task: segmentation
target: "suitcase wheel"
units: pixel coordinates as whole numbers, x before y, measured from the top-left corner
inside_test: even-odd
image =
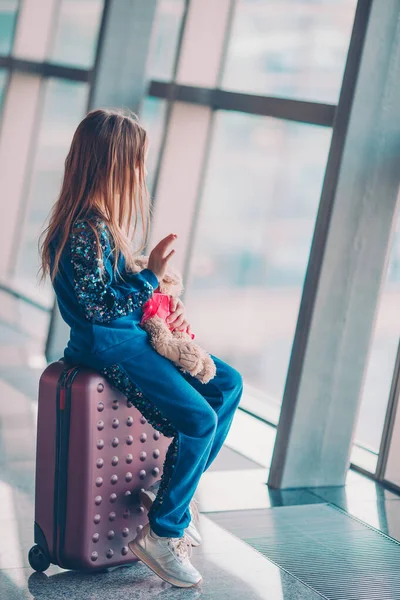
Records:
[[[35,571],[40,572],[47,570],[50,565],[50,561],[43,549],[38,545],[34,545],[30,550],[28,556],[29,564]]]

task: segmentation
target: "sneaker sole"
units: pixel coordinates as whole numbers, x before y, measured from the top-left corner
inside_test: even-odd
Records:
[[[146,492],[147,491],[140,491],[139,493],[139,497],[140,501],[147,511],[149,511],[153,503],[153,501],[150,497]],[[193,547],[197,547],[201,544],[200,543],[196,541],[190,536],[189,536],[192,541],[191,540],[191,544]]]
[[[133,554],[145,564],[149,568],[164,581],[173,585],[176,587],[185,588],[190,588],[195,587],[203,581],[202,577],[197,583],[192,583],[180,581],[169,575],[161,568],[155,560],[142,549],[139,545],[134,542],[128,543],[128,545]]]

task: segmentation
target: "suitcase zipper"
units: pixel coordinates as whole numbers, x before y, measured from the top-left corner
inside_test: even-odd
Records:
[[[61,555],[64,546],[66,511],[66,503],[68,455],[71,394],[71,387],[72,383],[80,369],[78,366],[64,370],[60,377],[57,386],[56,415],[56,448],[54,496],[53,548],[53,552],[54,564],[61,566],[62,559]]]
[[[54,484],[53,513],[53,530],[52,559],[53,564],[57,564],[57,534],[58,512],[58,494],[59,452],[59,434],[60,424],[59,411],[61,391],[64,385],[67,376],[71,369],[66,369],[60,375],[57,383],[56,394],[56,421],[55,444],[55,461]]]

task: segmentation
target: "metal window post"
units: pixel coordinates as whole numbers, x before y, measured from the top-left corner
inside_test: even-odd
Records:
[[[396,208],[399,183],[400,115],[400,3],[396,0],[359,0],[342,91],[335,121],[331,148],[289,369],[269,480],[269,485],[274,488],[343,485],[345,481],[374,320]]]
[[[100,33],[94,76],[89,103],[89,108],[109,107],[127,107],[137,112],[147,88],[146,67],[152,29],[157,6],[157,0],[123,0],[105,0],[104,15]]]

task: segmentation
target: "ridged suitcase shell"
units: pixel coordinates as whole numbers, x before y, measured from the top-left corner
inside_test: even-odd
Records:
[[[109,383],[102,375],[86,367],[72,367],[61,359],[47,367],[40,377],[37,437],[35,506],[35,542],[45,550],[50,561],[64,568],[91,570],[131,563],[137,560],[126,544],[136,536],[147,520],[147,513],[138,498],[138,492],[160,478],[167,448],[171,440],[153,429],[133,406],[128,407],[127,398]],[[61,384],[64,377],[71,382],[69,396]]]

